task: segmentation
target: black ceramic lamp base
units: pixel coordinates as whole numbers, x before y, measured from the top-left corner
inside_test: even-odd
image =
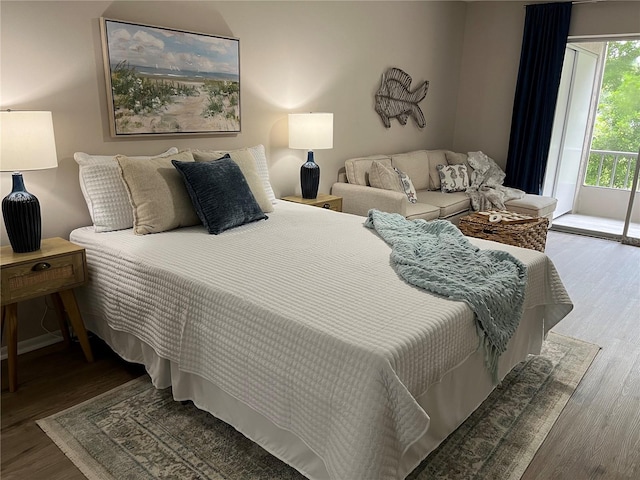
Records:
[[[6,229],[12,248],[15,253],[25,253],[39,250],[41,245],[41,217],[39,201],[35,196],[26,191],[21,173],[14,173],[12,177],[13,185],[12,192],[2,200],[2,211]]]
[[[313,152],[309,150],[307,161],[301,166],[300,173],[300,177],[302,196],[305,199],[313,199],[317,198],[320,175],[320,168],[315,162]]]

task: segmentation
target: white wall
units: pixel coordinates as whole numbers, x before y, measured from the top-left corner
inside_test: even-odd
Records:
[[[161,152],[170,146],[221,149],[264,144],[267,149],[273,186],[277,196],[299,193],[299,167],[306,158],[306,152],[287,149],[287,116],[288,112],[321,111],[334,112],[334,149],[315,152],[321,171],[320,192],[328,192],[346,158],[357,155],[427,148],[452,147],[465,16],[464,2],[315,2],[103,1],[36,2],[0,1],[0,74],[1,92],[0,109],[52,110],[59,162],[58,169],[24,173],[26,188],[40,199],[43,221],[43,237],[61,236],[67,238],[71,229],[91,223],[79,186],[73,153],[77,151],[100,154],[140,154]],[[184,137],[159,137],[152,139],[112,139],[109,134],[99,21],[103,17],[240,38],[242,133],[236,136]],[[394,120],[387,130],[374,109],[374,95],[379,86],[381,74],[392,65],[403,69],[413,77],[413,83],[430,80],[429,94],[421,104],[428,125],[420,130],[411,121],[404,127]],[[41,331],[37,324],[43,307],[23,303],[21,317],[35,317],[19,325],[20,339]],[[11,190],[10,173],[1,173],[2,197]],[[55,319],[48,318],[45,323],[55,330]],[[9,244],[2,224],[2,244]]]
[[[139,154],[160,152],[169,146],[230,148],[263,143],[268,149],[274,188],[278,195],[293,194],[298,187],[298,167],[306,153],[287,149],[287,112],[326,111],[335,113],[334,150],[316,152],[322,171],[320,191],[328,192],[344,159],[352,155],[408,150],[416,148],[452,146],[465,10],[463,3],[397,2],[93,2],[22,2],[5,1],[1,2],[2,52],[1,58],[2,108],[53,110],[60,168],[49,171],[24,173],[27,188],[41,200],[44,236],[67,236],[73,228],[90,223],[77,182],[77,168],[72,158],[74,152]],[[141,140],[109,138],[99,25],[100,16],[241,38],[241,77],[242,133],[234,137],[163,137]],[[394,65],[414,76],[414,83],[427,79],[432,83],[427,97],[421,104],[429,124],[422,130],[411,123],[403,128],[396,122],[387,130],[372,107],[382,72]],[[2,174],[2,192],[10,190],[10,174]]]
[[[481,150],[495,160],[504,169],[506,164],[513,102],[517,78],[525,13],[524,5],[519,2],[472,2],[468,5],[466,21],[460,85],[456,116],[456,126],[453,150],[465,152]]]

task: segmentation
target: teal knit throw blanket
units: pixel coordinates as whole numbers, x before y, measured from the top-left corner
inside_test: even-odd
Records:
[[[391,260],[393,267],[405,281],[433,293],[455,300],[466,302],[475,313],[480,340],[485,350],[485,362],[494,382],[497,383],[499,358],[506,348],[521,319],[527,279],[526,266],[507,252],[496,250],[482,250],[472,245],[456,226],[445,220],[426,221],[422,220],[409,221],[399,214],[370,210],[364,225],[375,230],[392,247]]]

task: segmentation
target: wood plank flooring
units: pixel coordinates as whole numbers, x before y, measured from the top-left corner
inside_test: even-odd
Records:
[[[94,363],[87,363],[79,344],[74,342],[68,350],[60,343],[18,356],[18,390],[14,393],[8,393],[7,369],[6,360],[2,361],[1,436],[1,466],[0,477],[5,480],[84,480],[84,476],[34,422],[35,421],[106,392],[144,373],[143,367],[126,363],[115,355],[105,344],[94,338],[91,343],[95,359]]]
[[[590,479],[633,480],[640,478],[640,248],[623,245],[610,241],[550,231],[548,236],[547,253],[553,260],[575,304],[574,310],[553,331],[598,344],[602,349],[521,480],[544,479],[586,480]],[[69,351],[57,345],[19,356],[19,391],[9,394],[6,383],[6,361],[2,361],[1,432],[1,477],[5,480],[56,480],[83,480],[83,476],[39,428],[34,421],[98,395],[143,373],[142,368],[123,362],[98,340],[92,339],[96,363],[86,364],[80,346],[74,343]]]
[[[602,347],[596,358],[521,480],[543,479],[612,480],[640,479],[640,248],[605,240],[550,231],[546,252],[554,262],[574,303],[574,310],[553,329],[557,332],[594,343]]]

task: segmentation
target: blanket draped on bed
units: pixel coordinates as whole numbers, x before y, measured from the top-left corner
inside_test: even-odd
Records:
[[[399,214],[370,210],[364,226],[374,229],[392,248],[391,259],[393,267],[403,279],[409,283],[445,297],[466,302],[476,315],[478,332],[485,351],[485,362],[496,383],[499,356],[506,350],[508,342],[518,326],[522,315],[527,276],[526,266],[507,252],[496,250],[482,250],[472,245],[456,226],[445,220],[426,221],[422,220],[409,221]]]

